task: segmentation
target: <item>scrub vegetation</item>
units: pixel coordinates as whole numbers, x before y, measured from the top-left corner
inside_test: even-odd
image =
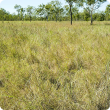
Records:
[[[94,25],[90,25],[90,22],[78,21],[74,21],[72,27],[69,23],[69,21],[65,22],[57,22],[33,21],[30,23],[29,21],[25,22],[17,21],[5,21],[0,23],[0,107],[5,110],[103,110],[109,108],[110,100],[110,75],[109,71],[110,61],[110,25],[108,21],[98,22],[94,21]]]

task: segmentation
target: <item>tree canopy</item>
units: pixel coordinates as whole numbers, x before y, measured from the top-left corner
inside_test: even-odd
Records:
[[[38,6],[34,8],[33,6],[28,6],[25,8],[17,4],[14,7],[18,14],[14,13],[11,14],[4,9],[2,7],[0,10],[0,20],[6,20],[10,21],[15,20],[29,20],[31,21],[36,20],[40,20],[45,21],[43,20],[52,21],[64,21],[71,20],[71,25],[72,23],[72,21],[77,20],[91,21],[91,25],[92,24],[94,20],[100,21],[105,20],[110,20],[110,5],[107,5],[106,9],[105,11],[95,12],[95,10],[102,6],[100,5],[106,1],[107,0],[64,0],[69,4],[67,5],[62,6],[62,3],[58,0],[53,0],[45,4],[41,4]],[[79,7],[83,7],[83,11],[80,12],[79,9]]]
[[[100,7],[102,3],[106,2],[108,0],[79,0],[76,2],[80,5],[78,6],[82,6],[84,9],[85,10],[90,14],[91,18],[91,25],[93,23],[93,19],[92,16],[94,11]]]

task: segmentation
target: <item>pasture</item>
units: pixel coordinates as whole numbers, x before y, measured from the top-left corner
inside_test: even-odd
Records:
[[[0,107],[5,110],[67,110],[103,110],[109,108],[110,104],[110,66],[110,22],[95,22],[90,26],[90,22],[78,21],[73,21],[73,25],[71,26],[69,21],[65,22],[59,22],[33,21],[31,22],[7,21],[5,22],[0,22]]]

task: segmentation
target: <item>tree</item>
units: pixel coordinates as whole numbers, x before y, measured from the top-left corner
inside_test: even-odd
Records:
[[[14,21],[17,20],[18,16],[15,13],[12,13],[12,17],[13,17],[13,19]],[[8,18],[6,17],[6,18]],[[7,19],[6,20],[7,20]]]
[[[4,21],[4,17],[6,13],[7,14],[6,10],[2,8],[0,10],[0,20]]]
[[[61,21],[62,14],[64,10],[63,8],[60,8],[59,13],[60,13],[60,17],[59,21]]]
[[[101,12],[98,12],[97,17],[97,21],[104,21],[105,17],[105,13],[103,11],[99,11]]]
[[[87,21],[88,21],[90,17],[90,13],[88,13],[85,9],[83,12],[84,16],[84,20]]]
[[[106,20],[110,20],[110,5],[107,5],[105,12],[106,16]]]
[[[76,2],[80,5],[78,6],[81,6],[90,14],[91,18],[91,26],[93,24],[93,20],[92,16],[94,11],[100,7],[102,3],[106,2],[108,0],[79,0]]]
[[[48,5],[45,5],[46,13],[46,17],[48,22],[48,17],[51,12],[50,13],[52,5],[50,4],[46,4]]]
[[[25,9],[23,8],[20,9],[20,14],[21,20],[24,20],[24,15]]]
[[[43,18],[42,17],[45,13],[45,5],[44,4],[40,4],[38,7],[37,9],[36,7],[36,14],[40,15],[40,18]],[[44,19],[42,19],[42,20],[43,20]]]
[[[53,1],[52,1],[49,3],[53,6],[52,7],[51,11],[55,14],[56,19],[56,23],[57,21],[59,14],[61,14],[62,6],[61,7],[61,2],[57,0]]]
[[[74,3],[78,0],[66,0],[66,3],[67,1],[70,7],[70,11],[71,19],[71,26],[72,24],[72,9],[71,9],[74,1]]]
[[[63,10],[64,8],[64,12],[65,20],[69,20],[70,13],[70,9],[68,5],[64,5]]]
[[[72,19],[74,19],[74,20],[79,20],[78,8],[77,7],[73,7],[73,6],[71,8],[72,13],[74,13],[72,14]],[[68,20],[69,17],[70,16],[70,7],[67,5],[64,6],[64,11],[66,16]],[[73,14],[74,14],[74,15]]]
[[[18,13],[19,20],[20,20],[20,16],[19,15],[21,8],[21,6],[16,4],[14,7]]]
[[[76,22],[78,19],[79,21],[79,12],[76,12],[75,17]]]
[[[74,6],[76,7],[72,6],[71,8],[72,14],[72,19],[74,17],[75,20],[78,20],[79,19],[78,8],[79,7]]]
[[[31,23],[31,21],[33,10],[33,6],[28,6],[26,10],[29,16],[30,20]]]

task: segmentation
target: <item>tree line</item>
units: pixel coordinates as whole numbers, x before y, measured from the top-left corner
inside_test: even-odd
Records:
[[[26,21],[30,20],[30,22],[33,21],[57,21],[66,21],[71,20],[71,25],[73,20],[76,21],[91,21],[91,25],[94,20],[99,21],[110,20],[110,5],[107,5],[105,11],[95,12],[95,10],[99,8],[101,5],[101,4],[105,2],[107,0],[66,0],[66,2],[70,5],[66,5],[62,6],[62,4],[59,0],[55,0],[45,4],[40,4],[37,8],[32,6],[27,6],[27,8],[23,8],[22,6],[16,4],[14,7],[17,12],[17,14],[13,13],[14,14],[11,14],[4,9],[2,7],[0,10],[0,20],[3,21]],[[79,9],[81,6],[83,9],[82,13],[81,11],[80,13]]]

